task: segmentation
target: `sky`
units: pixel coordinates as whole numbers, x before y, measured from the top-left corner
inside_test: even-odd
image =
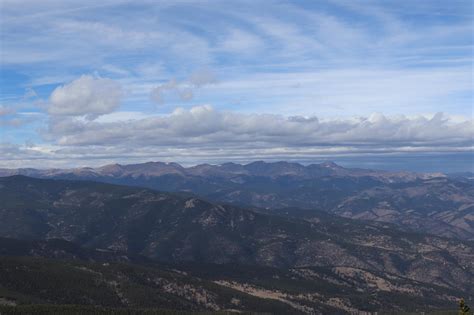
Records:
[[[343,165],[396,170],[457,172],[474,170],[473,137],[473,60],[474,34],[472,1],[346,0],[306,1],[241,0],[237,1],[202,0],[198,1],[126,1],[0,0],[0,167],[13,168],[21,167],[54,168],[154,161],[177,162],[184,164],[288,160],[305,163],[333,160]]]

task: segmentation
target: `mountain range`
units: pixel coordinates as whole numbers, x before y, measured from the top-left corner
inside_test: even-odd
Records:
[[[474,186],[470,176],[463,174],[457,174],[398,172],[345,168],[331,162],[307,165],[285,162],[268,163],[259,161],[244,165],[232,163],[218,165],[204,164],[186,168],[176,163],[151,162],[127,165],[114,164],[96,168],[54,169],[0,169],[0,176],[23,175],[42,178],[88,180],[149,188],[162,191],[188,193],[196,195],[209,201],[265,209],[269,213],[275,213],[316,221],[318,214],[322,211],[350,218],[397,224],[400,228],[469,240],[474,239]]]

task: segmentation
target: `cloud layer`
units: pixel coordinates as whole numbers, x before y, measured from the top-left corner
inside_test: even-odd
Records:
[[[473,120],[464,120],[439,113],[432,117],[418,116],[414,117],[375,115],[345,119],[320,119],[316,117],[290,116],[263,114],[246,114],[216,110],[210,106],[198,106],[190,109],[177,109],[170,114],[142,118],[138,115],[117,112],[95,120],[85,120],[81,118],[64,117],[49,120],[49,129],[44,131],[51,144],[32,144],[26,145],[0,144],[0,166],[19,167],[29,166],[44,167],[53,167],[99,165],[118,162],[123,163],[143,162],[151,160],[174,161],[190,165],[203,162],[218,163],[229,161],[246,162],[257,159],[271,160],[314,161],[331,159],[355,165],[377,160],[376,168],[384,167],[383,160],[408,161],[407,157],[412,156],[419,160],[436,160],[438,155],[445,155],[454,161],[462,157],[464,165],[447,165],[443,159],[437,162],[438,168],[429,170],[439,171],[439,165],[444,165],[444,169],[464,170],[472,157],[474,128]],[[411,169],[408,164],[404,169]]]
[[[319,119],[318,117],[286,116],[266,114],[244,114],[228,111],[219,111],[208,105],[188,109],[178,108],[168,115],[153,116],[149,118],[111,122],[84,121],[75,119],[56,121],[51,121],[49,134],[60,146],[82,146],[167,147],[208,146],[218,148],[250,148],[254,149],[283,148],[289,151],[321,147],[331,147],[335,148],[348,147],[370,148],[372,150],[410,150],[427,151],[448,148],[452,150],[464,149],[472,146],[472,137],[474,133],[473,120],[455,122],[440,112],[429,119],[425,117],[385,116],[381,114],[347,119]]]

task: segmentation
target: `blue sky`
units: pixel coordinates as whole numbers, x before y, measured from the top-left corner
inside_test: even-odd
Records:
[[[362,165],[377,160],[377,167],[417,169],[420,164],[392,162],[419,157],[438,170],[454,156],[464,157],[457,170],[472,170],[473,104],[473,10],[471,1],[270,1],[100,1],[20,1],[0,0],[1,69],[0,122],[0,167],[62,167],[161,160],[194,164],[203,162],[248,161],[256,159],[273,160],[318,161],[322,160],[359,161]]]

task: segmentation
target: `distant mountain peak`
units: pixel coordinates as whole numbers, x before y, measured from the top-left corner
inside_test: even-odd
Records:
[[[122,173],[123,171],[123,166],[119,164],[115,163],[116,164],[109,164],[98,168],[98,171],[102,174],[118,175]]]

